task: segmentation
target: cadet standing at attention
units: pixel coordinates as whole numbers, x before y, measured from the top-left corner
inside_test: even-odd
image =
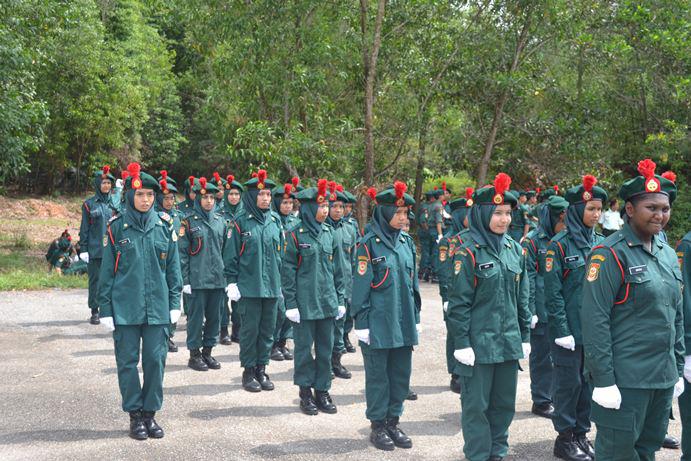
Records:
[[[526,200],[526,196],[524,192],[512,191],[512,194],[518,198],[518,203],[516,207],[512,212],[512,220],[509,234],[516,242],[521,243],[524,237],[530,230],[528,211],[527,207],[524,204]]]
[[[95,195],[86,200],[82,206],[82,215],[79,235],[80,239],[79,243],[80,249],[79,258],[87,263],[88,283],[88,305],[91,311],[90,323],[94,325],[99,324],[99,306],[97,302],[97,290],[99,282],[99,276],[106,231],[106,226],[109,220],[117,212],[117,206],[112,202],[111,191],[116,178],[110,173],[110,168],[107,164],[103,169],[95,174],[93,180]]]
[[[208,369],[220,369],[221,365],[211,354],[213,347],[218,343],[220,328],[220,320],[222,305],[225,299],[223,290],[225,286],[222,255],[226,228],[225,222],[221,216],[215,212],[215,201],[216,185],[202,177],[196,183],[193,190],[195,194],[194,208],[182,221],[180,244],[180,258],[184,284],[183,293],[189,294],[189,304],[187,308],[187,347],[190,352],[189,367],[197,371],[208,371]]]
[[[454,357],[461,363],[457,368],[461,381],[461,422],[465,442],[463,451],[468,461],[501,461],[508,453],[508,430],[514,415],[517,383],[518,360],[530,354],[530,325],[531,315],[528,304],[529,285],[522,247],[508,235],[512,208],[517,206],[517,198],[508,190],[512,179],[502,172],[495,177],[494,184],[475,191],[469,221],[469,232],[461,247],[456,249],[453,262],[453,280],[450,286],[447,316],[455,347]]]
[[[353,214],[353,206],[357,203],[357,199],[353,194],[344,189],[343,193],[348,201],[345,204],[344,220],[349,226],[349,232],[353,240],[356,244],[360,236],[361,236],[358,223],[356,218]],[[347,353],[352,353],[356,352],[356,347],[350,342],[349,334],[353,328],[353,321],[351,313],[352,299],[352,281],[349,290],[351,291],[346,293],[346,307],[347,311],[344,320],[343,342]],[[355,262],[355,248],[351,254],[351,275]]]
[[[548,246],[545,258],[545,304],[547,308],[551,353],[554,369],[553,394],[552,399],[555,410],[553,414],[553,426],[558,433],[553,450],[556,457],[571,461],[587,461],[595,456],[592,446],[586,435],[590,430],[591,385],[585,380],[583,368],[583,344],[580,314],[586,262],[592,247],[602,241],[603,237],[594,230],[608,197],[605,190],[596,185],[597,179],[591,175],[585,175],[580,185],[568,189],[565,196],[569,204],[566,215],[566,229],[555,235]]]
[[[548,333],[548,316],[545,304],[545,286],[544,282],[545,260],[548,245],[551,239],[565,228],[565,213],[569,204],[564,198],[557,196],[551,196],[540,209],[539,224],[538,228],[528,233],[522,244],[526,254],[526,264],[528,273],[530,290],[529,303],[532,315],[531,326],[531,351],[529,359],[529,366],[531,382],[532,413],[543,417],[552,418],[554,410],[552,399],[553,368],[550,350],[550,341]]]
[[[123,212],[110,220],[103,246],[103,258],[99,283],[99,304],[101,308],[102,324],[112,330],[120,391],[122,398],[122,409],[130,415],[130,436],[138,440],[164,437],[164,432],[154,419],[155,413],[160,410],[163,398],[163,380],[170,325],[176,322],[180,315],[180,292],[182,283],[178,253],[177,236],[172,219],[166,212],[154,212],[155,192],[160,186],[152,176],[140,171],[139,164],[133,163],[128,166],[129,176],[125,183]],[[141,353],[143,374],[143,387],[140,381],[137,367]]]
[[[681,418],[682,430],[682,441],[681,445],[682,453],[681,461],[687,461],[691,459],[691,393],[689,390],[691,387],[691,230],[680,240],[676,248],[677,256],[682,276],[684,289],[683,292],[683,302],[684,324],[685,360],[684,365],[685,391],[679,398],[679,409]]]
[[[240,315],[240,363],[243,368],[242,385],[247,392],[271,391],[275,388],[266,372],[272,346],[279,299],[281,295],[281,261],[284,250],[284,241],[279,215],[271,210],[271,190],[277,185],[268,178],[266,170],[259,170],[244,186],[246,191],[242,196],[243,210],[236,216],[234,228],[229,229],[223,257],[227,287],[226,291],[231,301],[237,301]]]
[[[393,186],[378,193],[372,187],[367,192],[375,204],[369,229],[358,244],[356,252],[356,266],[353,282],[353,299],[352,310],[355,332],[360,342],[365,368],[366,418],[371,422],[370,440],[377,449],[392,450],[396,447],[412,448],[412,440],[399,428],[399,420],[403,410],[403,403],[409,392],[413,346],[417,345],[421,303],[416,272],[416,255],[415,244],[410,236],[402,232],[407,220],[409,207],[415,203],[412,197],[406,193],[406,184],[396,181]]]
[[[294,324],[293,329],[295,350],[294,383],[299,386],[300,408],[306,415],[315,415],[320,411],[331,414],[338,412],[328,392],[331,386],[331,357],[333,349],[335,319],[341,319],[345,314],[345,281],[340,259],[334,257],[336,246],[331,226],[325,223],[329,210],[326,179],[319,179],[317,188],[307,188],[295,195],[300,202],[300,221],[296,224],[287,241],[285,258],[282,270],[282,283],[285,296],[286,316]]]
[[[185,200],[179,205],[179,210],[184,218],[189,214],[194,212],[194,207],[196,196],[196,192],[193,190],[198,180],[193,176],[189,176],[185,183],[184,181],[183,192],[185,196]]]
[[[671,206],[677,192],[674,182],[655,174],[655,163],[646,158],[638,164],[639,176],[624,182],[618,194],[625,202],[626,221],[623,228],[594,248],[589,258],[581,311],[586,374],[594,387],[592,394],[592,418],[598,428],[595,446],[598,461],[629,460],[653,461],[665,438],[673,399],[684,391],[684,322],[682,292],[682,277],[673,251],[658,235],[669,221]]]

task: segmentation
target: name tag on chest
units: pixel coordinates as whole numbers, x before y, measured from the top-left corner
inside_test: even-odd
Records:
[[[241,235],[243,237],[251,237],[252,234],[251,231],[245,231],[247,232],[242,232]]]
[[[312,245],[308,243],[299,243],[298,247],[301,249],[311,249],[312,247]]]
[[[641,266],[637,266],[629,267],[628,270],[630,275],[635,275],[644,273],[648,271],[647,265],[639,265]]]
[[[486,263],[482,263],[478,265],[479,270],[487,270],[495,267],[495,263],[493,262],[490,262]]]
[[[191,227],[190,232],[196,232],[201,231],[201,227],[197,226],[192,228]]]
[[[573,255],[575,256],[568,256],[564,258],[564,261],[567,263],[575,262],[579,260],[581,256],[577,255]]]
[[[376,265],[376,264],[385,263],[387,259],[386,256],[382,256],[380,257],[379,257],[372,259],[372,263]]]
[[[126,238],[121,240],[117,243],[121,246],[127,245],[131,243],[131,240],[128,238]]]
[[[543,255],[547,253],[547,250],[545,249],[538,249],[538,254],[542,254]]]

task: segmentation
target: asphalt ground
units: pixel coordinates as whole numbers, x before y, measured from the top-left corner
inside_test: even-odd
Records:
[[[102,327],[89,325],[86,290],[23,292],[0,292],[0,460],[45,460],[144,459],[151,460],[194,459],[361,460],[463,460],[459,396],[449,391],[444,354],[445,331],[437,285],[422,283],[423,306],[421,340],[413,355],[412,389],[419,393],[419,400],[406,402],[400,426],[414,441],[413,449],[385,453],[372,447],[368,441],[369,424],[365,417],[364,376],[361,351],[344,356],[344,364],[354,373],[351,380],[335,379],[331,393],[339,412],[335,415],[303,416],[298,407],[298,388],[292,384],[292,362],[272,362],[266,370],[276,385],[275,391],[252,394],[242,390],[237,344],[214,348],[214,355],[222,364],[220,371],[196,372],[187,367],[188,354],[185,348],[185,319],[181,319],[176,337],[181,352],[168,354],[164,387],[164,404],[156,419],[166,432],[165,439],[138,441],[128,438],[128,416],[121,409],[111,334]],[[550,421],[530,414],[529,373],[519,372],[516,413],[510,431],[510,453],[506,460],[551,460],[555,434]],[[657,460],[679,459],[679,450],[661,450]],[[669,433],[680,437],[679,421],[670,421]]]

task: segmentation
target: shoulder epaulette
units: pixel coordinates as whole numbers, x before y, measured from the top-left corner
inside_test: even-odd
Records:
[[[122,216],[121,213],[118,212],[109,219],[108,224],[109,225],[116,220]]]

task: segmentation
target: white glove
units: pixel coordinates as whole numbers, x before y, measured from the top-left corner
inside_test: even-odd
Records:
[[[454,358],[461,363],[470,366],[474,366],[475,360],[475,356],[474,352],[472,348],[468,347],[469,348],[459,349],[454,351]]]
[[[620,408],[621,402],[621,394],[616,384],[608,387],[594,387],[592,394],[592,400],[601,406],[605,408],[617,410]]]
[[[555,344],[556,344],[561,347],[572,351],[575,351],[575,338],[571,335],[568,336],[555,339]]]
[[[524,357],[526,360],[528,358],[531,352],[531,344],[529,343],[522,343],[522,349]]]
[[[417,323],[416,326],[416,330],[419,335],[421,332],[421,327],[420,323]]]
[[[171,324],[173,324],[177,323],[181,315],[181,310],[177,309],[170,311]]]
[[[226,292],[228,296],[231,301],[237,301],[241,298],[241,294],[239,290],[238,285],[235,283],[230,283],[226,288]]]
[[[115,187],[118,188],[122,189],[123,187],[123,180],[121,178],[117,178],[115,183]]]
[[[182,293],[187,294],[191,294],[192,292],[191,285],[184,285],[182,291]]]
[[[443,235],[442,234],[438,234],[436,241],[436,245],[437,243],[438,245],[443,238]]]
[[[100,320],[100,324],[102,325],[110,331],[114,331],[115,329],[113,318],[114,317],[101,317]]]
[[[285,314],[287,318],[291,321],[295,323],[300,323],[300,313],[298,309],[296,308],[292,308],[294,309],[288,309]]]
[[[535,328],[538,322],[538,317],[537,315],[533,315],[531,319],[531,321],[530,328],[533,329]]]
[[[370,330],[368,329],[360,329],[362,330],[355,329],[354,331],[359,341],[360,341],[368,345],[370,344]]]
[[[336,318],[336,320],[339,320],[345,316],[346,312],[346,307],[344,306],[338,306],[338,312]]]
[[[690,382],[691,382],[691,355],[687,355],[689,356],[685,356],[685,360],[683,374],[686,380]]]
[[[83,260],[84,262],[88,263],[89,261],[89,256],[88,252],[83,252],[79,254],[79,258]]]
[[[446,313],[448,310],[448,301],[444,301],[446,302],[443,302],[443,311]]]
[[[673,395],[673,399],[677,398],[683,393],[685,389],[684,378],[680,378],[677,382],[674,387]]]

